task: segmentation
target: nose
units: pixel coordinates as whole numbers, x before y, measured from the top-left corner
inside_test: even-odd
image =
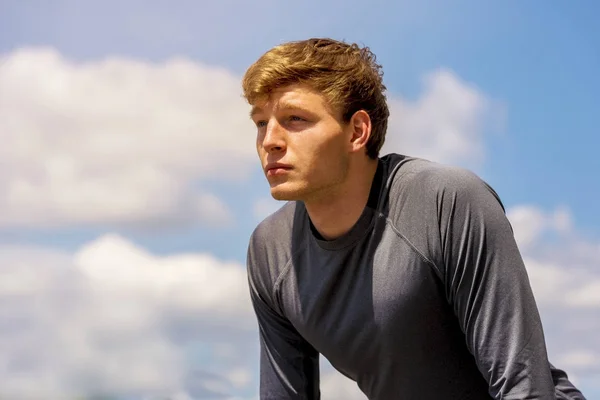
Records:
[[[284,128],[275,120],[273,120],[268,122],[267,126],[264,129],[264,135],[262,139],[262,146],[264,150],[268,153],[279,152],[284,151],[286,146],[285,135]]]

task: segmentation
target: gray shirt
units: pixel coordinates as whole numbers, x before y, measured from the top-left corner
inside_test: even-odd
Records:
[[[247,258],[250,292],[260,331],[260,399],[320,399],[318,354],[327,358],[338,371],[355,381],[368,398],[373,400],[404,399],[585,399],[568,380],[566,374],[549,363],[540,318],[524,265],[503,207],[496,193],[472,172],[419,159],[392,154],[380,158],[369,201],[358,221],[348,233],[334,240],[323,240],[314,228],[302,202],[290,202],[258,225],[251,237]]]

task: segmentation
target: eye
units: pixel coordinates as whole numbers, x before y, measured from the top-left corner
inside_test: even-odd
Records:
[[[256,126],[259,128],[261,128],[267,125],[267,121],[261,120],[256,122]]]
[[[305,121],[305,119],[301,117],[292,115],[292,116],[289,117],[290,121]]]

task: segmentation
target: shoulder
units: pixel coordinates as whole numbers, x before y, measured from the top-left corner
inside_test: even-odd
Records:
[[[443,265],[441,255],[452,236],[447,234],[458,227],[469,230],[471,226],[485,223],[491,225],[505,222],[504,208],[497,193],[477,174],[465,168],[446,165],[422,159],[414,158],[407,160],[390,179],[386,215],[389,222],[394,226],[396,231],[427,259],[438,265]]]
[[[281,274],[289,260],[293,247],[297,245],[294,241],[294,228],[296,215],[299,211],[296,202],[289,202],[259,223],[250,236],[247,255],[247,268],[250,281],[259,290],[264,293],[270,293],[275,283]]]
[[[286,202],[283,206],[260,222],[253,231],[250,237],[250,248],[255,251],[262,253],[267,252],[275,247],[290,245],[292,237],[295,215],[298,209],[296,202]]]
[[[494,200],[503,208],[500,198],[491,186],[473,171],[461,167],[443,164],[419,158],[406,158],[405,163],[392,178],[393,180],[390,185],[390,202],[399,201],[405,206],[411,204],[420,209],[428,208],[437,210],[446,204],[455,205],[466,203]]]

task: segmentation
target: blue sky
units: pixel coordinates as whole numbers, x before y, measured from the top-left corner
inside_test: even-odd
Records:
[[[0,225],[0,246],[20,246],[34,254],[41,248],[76,258],[88,244],[110,246],[97,240],[113,233],[156,257],[188,253],[209,254],[219,260],[243,264],[249,233],[273,205],[267,201],[267,187],[255,162],[233,163],[226,177],[202,164],[202,159],[230,164],[230,157],[252,157],[253,149],[228,152],[239,143],[252,143],[252,130],[235,131],[244,121],[229,126],[224,120],[239,119],[235,85],[248,65],[263,52],[282,41],[326,35],[370,46],[383,66],[390,96],[399,103],[397,115],[416,120],[443,107],[454,110],[440,99],[444,82],[453,84],[455,97],[475,92],[478,104],[487,104],[487,117],[467,110],[464,118],[482,123],[468,138],[481,142],[480,150],[449,151],[403,145],[402,131],[414,136],[399,118],[397,134],[390,132],[390,149],[399,152],[411,150],[439,156],[441,161],[465,165],[475,170],[497,190],[518,226],[535,238],[524,240],[524,256],[532,260],[532,276],[539,272],[539,294],[554,284],[548,280],[549,273],[565,273],[591,280],[600,279],[596,255],[600,256],[600,214],[596,208],[600,194],[600,159],[597,115],[600,108],[600,26],[596,23],[600,6],[590,0],[574,2],[494,2],[425,0],[420,2],[374,1],[367,7],[364,2],[344,1],[288,3],[271,0],[248,2],[140,1],[0,1],[0,51],[5,69],[17,71],[17,53],[27,48],[35,57],[39,81],[52,87],[53,71],[65,79],[108,59],[128,60],[122,71],[151,66],[158,68],[174,58],[188,59],[195,66],[196,88],[205,98],[223,98],[223,113],[205,111],[210,126],[199,135],[209,135],[214,139],[194,143],[202,152],[163,175],[155,169],[148,170],[149,187],[139,187],[140,198],[167,214],[140,213],[133,222],[99,207],[98,215],[72,213],[61,208],[27,208],[27,202],[5,215],[13,222]],[[72,134],[73,139],[93,130],[88,121],[82,116],[81,122],[51,128],[41,123],[31,138],[43,138],[44,156],[75,151],[70,147],[53,147],[54,136]],[[587,347],[571,352],[578,355],[580,383],[593,392],[592,381],[600,376],[600,360],[585,360],[584,352],[600,357],[600,342],[584,332],[578,334]],[[552,351],[559,357],[571,331],[554,323],[562,314],[540,299],[543,317],[554,330],[549,333]],[[28,104],[30,111],[39,101],[24,94],[29,87],[13,85],[0,74],[0,105]],[[210,213],[224,217],[209,223],[206,215],[192,218],[188,206],[188,192],[202,197],[201,204],[216,204]],[[181,192],[181,204],[153,203],[170,177],[190,174],[163,190]],[[583,318],[573,323],[600,319],[600,302],[593,296],[576,314]],[[15,137],[28,134],[17,130],[10,113],[0,113],[0,136]],[[11,180],[30,179],[35,175],[6,172],[0,175],[0,189],[8,194]],[[131,159],[145,153],[153,167],[166,165],[152,149],[136,152],[133,144]],[[26,156],[9,158],[8,170],[30,171]],[[43,48],[53,48],[61,63],[51,64],[50,58],[39,56]],[[103,168],[78,160],[82,174]],[[70,106],[61,110],[75,121],[79,108]],[[210,86],[200,78],[210,72],[213,82],[224,82],[222,86]],[[423,134],[442,135],[448,121],[440,120],[437,131]],[[50,182],[36,193],[54,197]],[[252,396],[252,386],[242,386],[237,396]],[[123,168],[135,168],[137,162],[122,158]],[[555,269],[537,270],[537,265],[545,265],[556,260]],[[50,224],[45,220],[52,211],[61,214]],[[204,394],[231,389],[203,387]],[[584,280],[572,283],[582,294]],[[164,131],[177,130],[165,122]],[[433,76],[429,90],[425,76]],[[27,215],[39,216],[40,224]],[[262,212],[253,211],[262,203]]]

